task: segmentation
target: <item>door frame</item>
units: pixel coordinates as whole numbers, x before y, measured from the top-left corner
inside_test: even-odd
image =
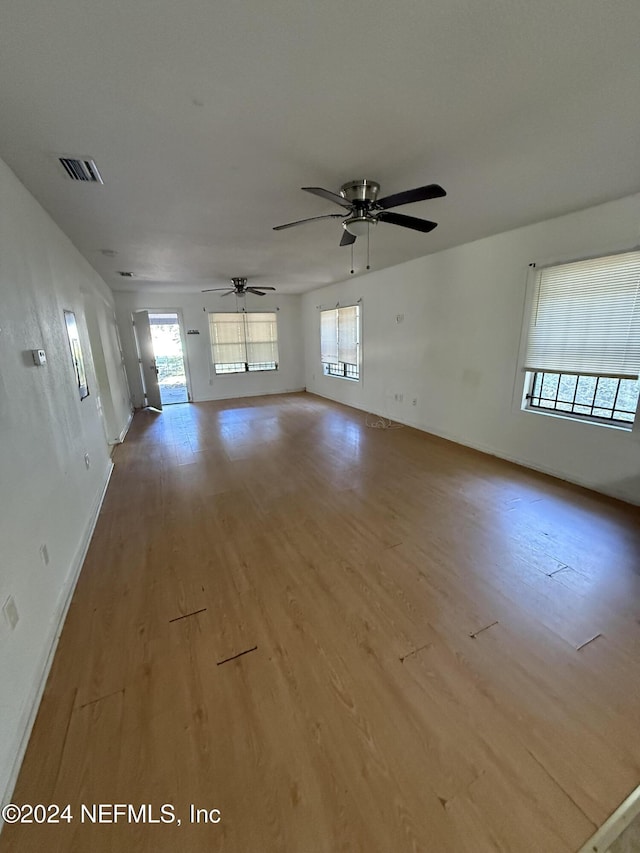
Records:
[[[192,386],[190,369],[187,348],[187,338],[181,308],[166,307],[144,307],[136,310],[145,310],[149,314],[176,314],[178,319],[182,348],[182,352],[185,371],[185,377],[188,401],[189,403],[193,402]]]

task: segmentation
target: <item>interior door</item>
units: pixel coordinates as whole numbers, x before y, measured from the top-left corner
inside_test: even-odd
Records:
[[[138,347],[140,366],[147,406],[162,410],[162,405],[156,363],[151,334],[148,311],[135,311],[133,320],[136,339]]]

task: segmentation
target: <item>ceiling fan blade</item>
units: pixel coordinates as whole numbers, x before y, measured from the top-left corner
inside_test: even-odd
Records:
[[[233,293],[236,293],[236,291],[232,289],[220,294],[221,298],[222,297],[229,295]],[[242,293],[238,293],[238,295],[242,295]]]
[[[342,196],[322,188],[318,187],[303,187],[301,189],[328,200],[347,208],[351,208],[352,204]]]
[[[447,196],[445,190],[436,183],[421,187],[394,194],[378,200],[376,204],[378,208],[386,209],[410,203]]]
[[[408,228],[425,233],[432,231],[437,225],[437,223],[422,219],[392,212],[386,211],[382,211],[377,216],[378,220],[392,224]]]
[[[259,286],[260,290],[268,291],[266,290],[275,291],[276,289],[277,288],[270,286],[260,286],[262,285]]]
[[[288,223],[278,226],[277,226],[272,229],[277,231],[292,227],[309,222],[317,220],[327,219],[334,218],[344,218],[343,214],[334,213],[336,214],[330,214],[314,217],[309,218]]]
[[[345,246],[353,244],[356,240],[356,236],[345,230],[344,230],[339,246]]]
[[[208,292],[225,291],[229,288],[225,287],[220,287],[218,288],[213,288],[200,291],[204,293]]]
[[[264,296],[265,292],[251,287],[247,287],[246,289],[247,291],[257,295]]]

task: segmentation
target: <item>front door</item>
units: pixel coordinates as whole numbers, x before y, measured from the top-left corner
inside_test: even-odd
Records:
[[[161,410],[162,406],[156,361],[154,351],[149,316],[149,311],[135,311],[133,318],[134,331],[137,344],[139,361],[146,406]]]

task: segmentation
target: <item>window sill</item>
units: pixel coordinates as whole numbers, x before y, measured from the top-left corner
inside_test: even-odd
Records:
[[[551,410],[544,410],[528,406],[522,406],[521,411],[527,413],[578,423],[594,426],[603,427],[610,430],[614,430],[626,433],[632,433],[635,425],[631,422],[627,425],[620,423],[607,422],[593,418],[576,416],[570,413]]]

